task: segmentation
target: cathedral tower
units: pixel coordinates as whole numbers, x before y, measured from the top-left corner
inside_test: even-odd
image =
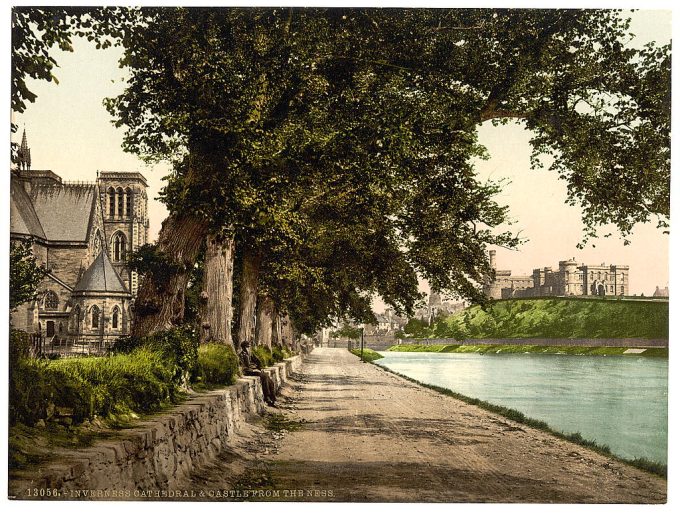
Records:
[[[146,190],[148,185],[144,176],[137,172],[109,171],[98,172],[98,184],[104,224],[107,252],[114,267],[119,274],[134,297],[138,288],[138,273],[128,270],[125,264],[129,254],[148,242],[148,200]]]

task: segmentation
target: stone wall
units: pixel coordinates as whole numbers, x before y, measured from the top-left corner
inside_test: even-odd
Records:
[[[121,430],[115,440],[101,440],[91,447],[61,453],[48,466],[28,470],[10,479],[10,497],[25,499],[55,499],[51,497],[38,498],[27,495],[29,490],[57,490],[61,499],[74,499],[72,491],[94,490],[93,498],[116,498],[122,493],[135,500],[135,490],[169,491],[177,482],[187,476],[195,466],[208,462],[226,448],[247,416],[264,412],[263,396],[259,377],[244,377],[228,388],[194,396],[168,413],[140,423],[133,428]],[[290,373],[298,369],[302,361],[299,355],[265,370],[279,387],[286,382]]]

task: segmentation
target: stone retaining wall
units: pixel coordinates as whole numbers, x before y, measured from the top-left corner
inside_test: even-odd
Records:
[[[236,384],[227,388],[195,396],[168,413],[140,423],[133,428],[122,430],[116,440],[102,440],[91,447],[60,453],[54,463],[28,471],[10,482],[10,497],[26,499],[55,499],[40,494],[36,497],[26,495],[29,489],[59,490],[61,499],[74,499],[72,491],[91,490],[97,495],[107,492],[104,497],[112,498],[111,493],[130,494],[129,499],[135,499],[135,491],[147,490],[162,491],[171,490],[178,481],[187,476],[194,467],[210,461],[229,445],[239,427],[249,415],[258,414],[265,410],[260,379],[256,377],[243,377]],[[265,370],[279,388],[287,380],[289,375],[301,366],[302,356],[295,356]]]

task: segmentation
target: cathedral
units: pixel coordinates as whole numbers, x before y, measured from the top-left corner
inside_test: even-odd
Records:
[[[132,313],[132,304],[138,288],[138,275],[126,267],[126,256],[148,242],[148,214],[147,183],[145,177],[137,172],[109,171],[98,172],[95,182],[68,182],[52,171],[31,169],[31,155],[24,132],[18,155],[18,168],[11,171],[10,224],[10,241],[30,241],[37,264],[44,266],[47,272],[38,289],[37,298],[18,307],[10,316],[11,326],[31,334],[40,334],[46,344],[108,346],[115,338],[129,334]]]

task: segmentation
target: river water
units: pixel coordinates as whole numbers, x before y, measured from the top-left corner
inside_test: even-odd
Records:
[[[609,446],[614,454],[627,458],[642,457],[665,464],[667,460],[667,394],[668,360],[663,358],[627,356],[589,356],[522,354],[497,354],[493,355],[396,352],[381,352],[384,357],[378,363],[421,382],[441,386],[464,395],[518,410],[528,416],[545,422],[553,428],[564,433],[580,432],[584,438]]]

